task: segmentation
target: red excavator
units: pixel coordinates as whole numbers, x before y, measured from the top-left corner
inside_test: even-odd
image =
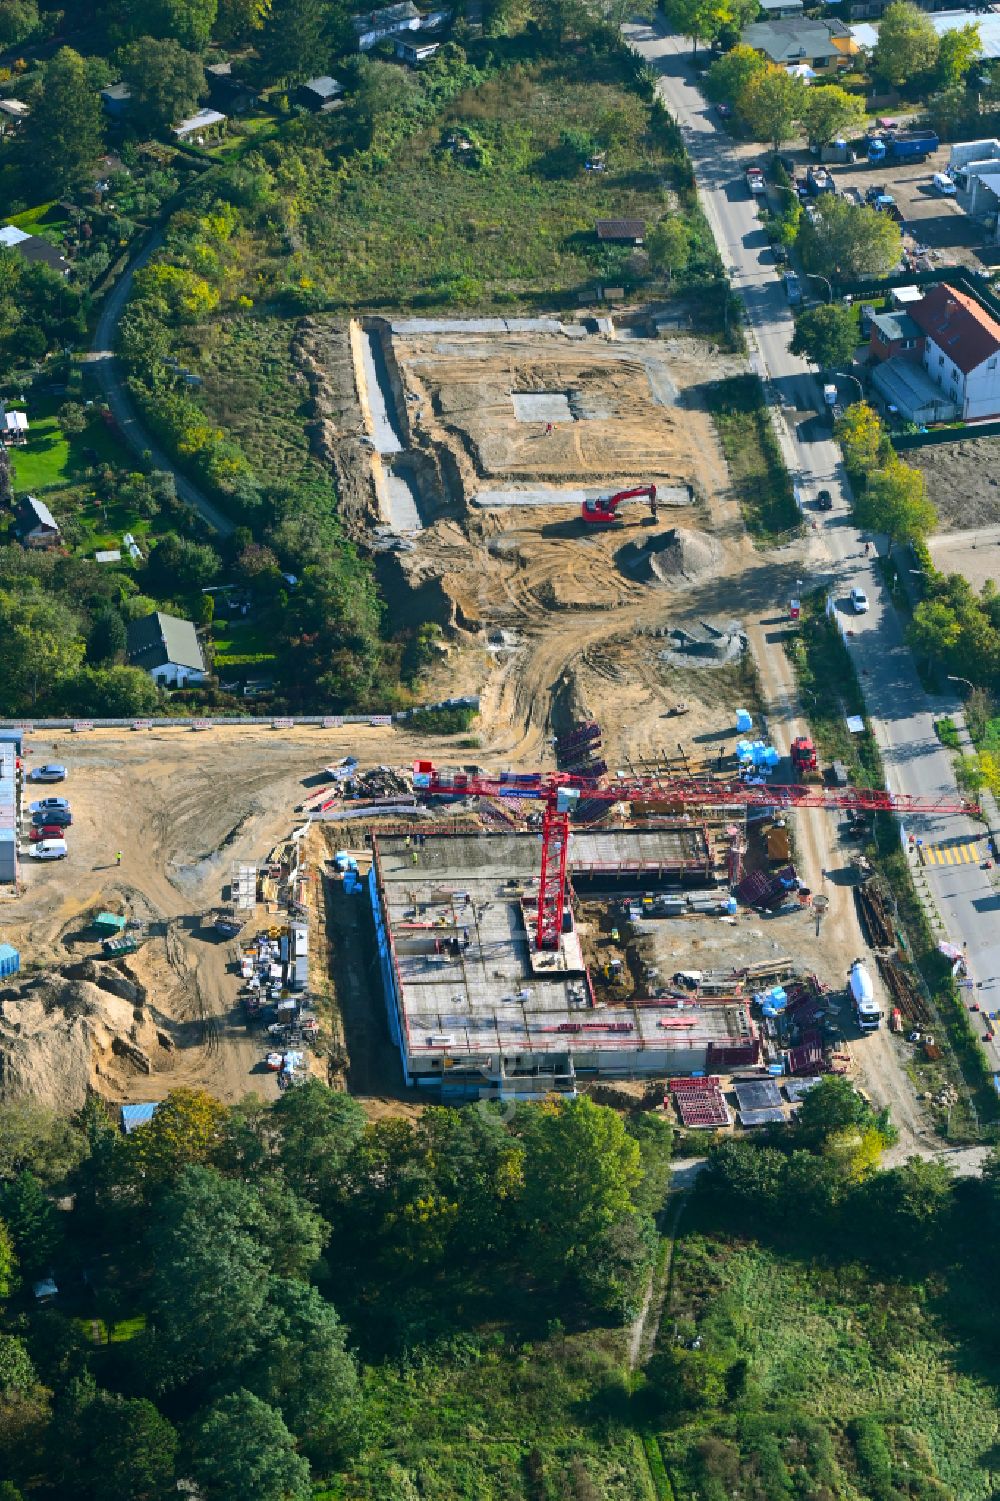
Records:
[[[611,495],[585,500],[581,507],[581,516],[584,522],[592,524],[612,524],[622,521],[617,511],[620,504],[633,498],[644,497],[648,498],[650,514],[653,518],[657,518],[656,486],[651,484],[621,491]]]

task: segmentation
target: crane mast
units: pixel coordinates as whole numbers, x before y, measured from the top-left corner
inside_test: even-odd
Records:
[[[571,810],[580,796],[610,804],[632,800],[658,801],[676,806],[679,817],[689,809],[716,807],[765,807],[770,809],[821,808],[830,811],[892,812],[902,814],[979,815],[979,807],[972,799],[943,796],[924,797],[892,794],[884,790],[847,787],[829,788],[809,784],[757,785],[734,778],[621,778],[611,782],[560,772],[477,774],[439,769],[428,761],[414,763],[414,791],[449,798],[525,799],[543,802],[542,851],[536,922],[536,948],[541,951],[558,949],[565,910]]]

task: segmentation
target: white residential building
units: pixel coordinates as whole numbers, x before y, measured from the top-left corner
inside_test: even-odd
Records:
[[[970,421],[1000,416],[1000,324],[972,297],[947,284],[942,284],[933,288],[927,296],[907,308],[909,315],[924,336],[922,363],[928,375],[956,406],[963,420]]]

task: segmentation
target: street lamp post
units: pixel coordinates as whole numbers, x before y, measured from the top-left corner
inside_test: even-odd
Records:
[[[827,289],[827,301],[830,305],[833,301],[832,282],[826,277],[817,273],[806,273],[807,277],[811,279],[816,279],[822,281],[825,285]]]
[[[975,685],[968,679],[959,675],[949,674],[946,681],[964,684],[968,689],[970,693],[974,690]]]

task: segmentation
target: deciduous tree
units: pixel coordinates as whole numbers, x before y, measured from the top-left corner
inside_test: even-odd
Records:
[[[274,1107],[272,1118],[277,1137],[277,1153],[286,1173],[314,1203],[323,1205],[352,1151],[363,1135],[367,1123],[364,1111],[357,1101],[342,1091],[334,1091],[313,1077],[299,1088],[285,1092]]]
[[[3,641],[4,663],[0,679],[0,698],[9,713],[18,713],[45,701],[66,677],[78,667],[84,656],[85,644],[79,630],[79,618],[69,605],[42,590],[32,581],[14,594],[0,591],[0,637]]]
[[[682,35],[692,40],[692,52],[697,52],[698,44],[712,40],[729,24],[732,12],[726,0],[666,0],[663,9],[669,24]]]
[[[741,100],[748,86],[755,77],[766,72],[768,62],[759,51],[745,44],[738,44],[713,62],[705,75],[704,88],[709,97],[719,103],[728,103],[739,110]]]
[[[899,263],[902,246],[901,231],[894,220],[866,205],[855,204],[842,197],[826,194],[822,199],[815,222],[803,221],[799,231],[799,244],[807,267],[829,276],[832,269],[849,278],[869,275],[880,276],[889,274]]]
[[[261,1326],[258,1352],[240,1373],[243,1384],[279,1411],[291,1432],[303,1443],[315,1461],[328,1467],[343,1459],[355,1443],[361,1411],[361,1400],[355,1362],[346,1347],[346,1333],[333,1307],[314,1289],[299,1282],[275,1279],[270,1284],[268,1306]]]
[[[849,363],[852,359],[859,340],[857,319],[852,310],[839,304],[829,304],[806,310],[796,319],[794,335],[790,345],[791,352],[812,361],[822,368],[832,369]]]
[[[174,1179],[189,1165],[208,1163],[219,1144],[226,1108],[206,1091],[182,1087],[170,1092],[150,1121],[137,1128],[130,1136],[129,1147],[135,1171],[147,1186],[154,1187]]]
[[[264,1214],[255,1191],[201,1166],[186,1167],[173,1187],[159,1199],[150,1231],[153,1269],[150,1306],[162,1387],[180,1386],[190,1378],[212,1376],[235,1369],[257,1349],[259,1324],[267,1302],[270,1258],[263,1246]]]
[[[675,215],[661,220],[649,233],[645,243],[652,264],[656,269],[667,272],[668,282],[672,280],[673,274],[684,270],[688,263],[691,251],[690,238],[683,220]]]
[[[938,58],[939,40],[928,14],[907,0],[895,0],[884,11],[872,60],[874,75],[896,89],[932,69]]]
[[[922,473],[908,465],[894,455],[872,475],[863,493],[855,500],[855,518],[860,526],[886,534],[890,547],[895,542],[921,542],[934,530],[938,519],[935,508],[927,496],[925,482]]]
[[[912,621],[907,631],[908,640],[916,653],[933,661],[946,662],[959,642],[961,632],[961,624],[954,610],[942,599],[923,599],[914,608]]]
[[[278,1411],[246,1390],[240,1390],[215,1402],[194,1425],[190,1447],[190,1471],[205,1501],[271,1501],[309,1501],[311,1494],[309,1463],[295,1452],[294,1440]]]
[[[638,1144],[626,1132],[623,1122],[614,1112],[582,1096],[569,1102],[546,1104],[524,1118],[520,1128],[525,1142],[524,1187],[521,1199],[521,1214],[525,1229],[524,1249],[534,1264],[556,1279],[588,1256],[604,1230],[633,1211],[632,1195],[642,1178]]]
[[[99,97],[91,85],[83,57],[64,46],[45,67],[41,93],[25,123],[22,136],[26,162],[39,192],[58,196],[80,184],[92,169],[103,148],[103,128]]]
[[[835,437],[842,447],[848,467],[854,475],[866,475],[874,470],[886,448],[887,442],[884,426],[874,408],[866,402],[858,402],[850,405],[838,420],[835,429]]]
[[[17,47],[30,38],[38,30],[40,19],[36,0],[4,0],[0,7],[0,47],[5,48]]]
[[[821,147],[838,137],[857,130],[863,125],[866,114],[863,100],[837,85],[811,86],[807,91],[802,117],[802,122],[810,143]]]
[[[259,71],[264,82],[292,84],[323,72],[331,57],[331,49],[328,39],[328,17],[324,0],[272,0],[257,44],[261,59]]]
[[[768,65],[764,71],[750,78],[740,97],[738,108],[739,114],[755,139],[770,143],[776,152],[794,133],[795,127],[802,118],[809,92],[803,81],[777,66]]]
[[[968,70],[981,55],[982,46],[978,22],[946,31],[940,38],[936,70],[936,80],[939,88],[946,89],[962,83]]]
[[[163,130],[190,115],[206,92],[204,68],[201,59],[193,52],[188,51],[172,38],[141,37],[122,51],[121,73],[131,92],[131,109],[137,125],[149,131]]]

